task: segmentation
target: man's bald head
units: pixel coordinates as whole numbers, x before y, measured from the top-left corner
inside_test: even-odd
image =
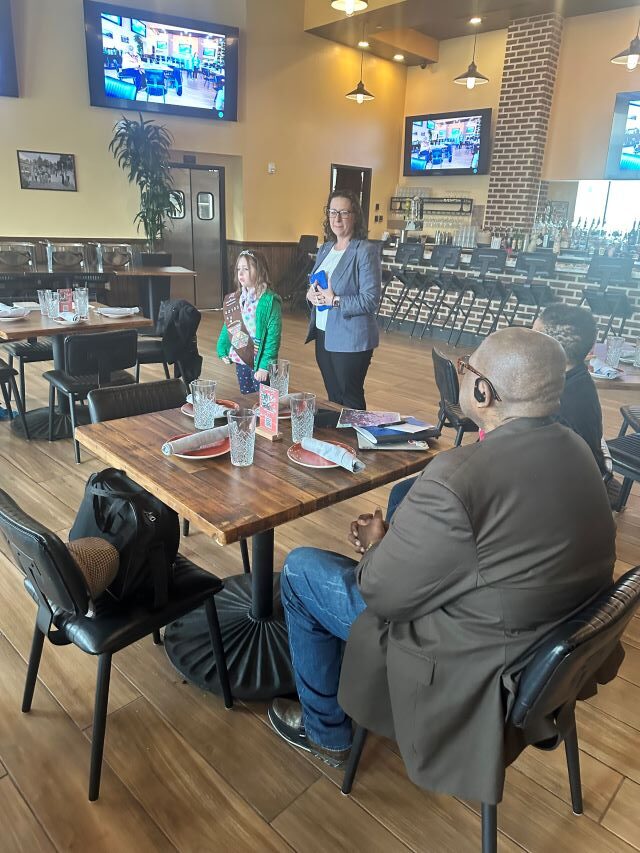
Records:
[[[501,399],[500,407],[502,417],[545,417],[553,414],[558,410],[564,385],[566,362],[564,351],[559,343],[547,335],[520,327],[512,327],[494,333],[484,340],[471,358],[471,363],[492,382]]]

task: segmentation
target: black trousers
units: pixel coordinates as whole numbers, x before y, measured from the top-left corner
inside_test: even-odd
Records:
[[[329,401],[339,404],[347,408],[366,409],[364,390],[364,382],[372,358],[373,350],[368,350],[360,352],[333,352],[325,350],[325,332],[316,328],[315,348],[316,360],[320,369]]]

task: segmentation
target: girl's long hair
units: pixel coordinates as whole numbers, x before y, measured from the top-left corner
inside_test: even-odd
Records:
[[[258,299],[263,295],[266,290],[272,287],[268,265],[265,257],[261,252],[253,250],[245,249],[240,252],[236,259],[234,267],[234,278],[236,286],[236,290],[241,291],[242,287],[238,280],[237,271],[237,264],[241,257],[245,259],[250,267],[255,272],[256,280],[256,295]]]

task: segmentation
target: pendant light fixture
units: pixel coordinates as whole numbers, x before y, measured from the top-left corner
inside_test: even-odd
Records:
[[[368,7],[368,2],[365,0],[334,0],[331,3],[331,7],[337,11],[344,11],[347,16],[351,16],[356,12],[360,12]]]
[[[630,72],[637,67],[640,60],[640,19],[636,35],[632,40],[628,49],[622,51],[609,60],[614,64],[625,65]]]
[[[466,72],[456,77],[453,82],[457,84],[464,85],[469,89],[473,89],[476,85],[480,85],[488,83],[489,79],[478,71],[475,61],[475,57],[477,37],[477,33],[475,33],[474,38],[473,53],[472,60]]]
[[[363,74],[363,65],[364,51],[361,51],[361,64],[360,79],[356,87],[346,95],[346,98],[355,101],[359,104],[361,104],[365,101],[369,101],[374,99],[374,95],[365,89],[362,78]]]

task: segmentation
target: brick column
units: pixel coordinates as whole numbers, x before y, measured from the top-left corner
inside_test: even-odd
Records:
[[[563,19],[556,12],[514,20],[509,23],[498,113],[492,152],[488,196],[484,226],[502,231],[509,229],[529,230],[533,224],[538,194],[561,41]]]

